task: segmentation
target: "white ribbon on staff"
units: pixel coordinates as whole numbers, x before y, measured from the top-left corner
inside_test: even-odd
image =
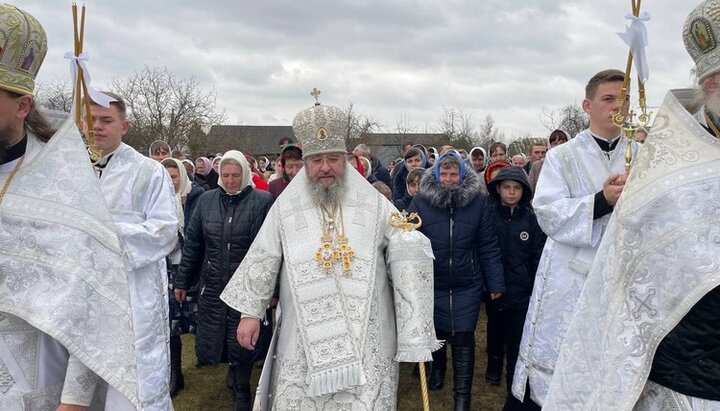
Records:
[[[639,77],[644,82],[649,79],[649,69],[646,57],[645,47],[648,45],[647,34],[647,30],[644,23],[650,20],[650,14],[644,11],[639,17],[629,13],[624,17],[628,20],[631,20],[631,24],[626,29],[626,33],[617,33],[624,42],[630,47]]]
[[[89,59],[89,55],[85,52],[84,52],[77,56],[71,51],[67,51],[64,55],[64,58],[70,60],[70,70],[73,81],[73,85],[77,83],[78,70],[78,66],[81,68],[83,77],[87,90],[87,92],[92,102],[108,108],[110,107],[110,103],[116,101],[115,99],[103,93],[96,90],[90,86],[90,75],[86,63]]]

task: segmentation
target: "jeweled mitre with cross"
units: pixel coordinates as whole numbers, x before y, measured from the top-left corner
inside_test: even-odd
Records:
[[[345,126],[347,117],[343,110],[336,107],[321,105],[318,103],[314,106],[304,110],[297,114],[293,122],[293,131],[295,136],[301,144],[304,158],[317,154],[332,153],[338,152],[345,153],[346,149],[345,135],[347,131]]]

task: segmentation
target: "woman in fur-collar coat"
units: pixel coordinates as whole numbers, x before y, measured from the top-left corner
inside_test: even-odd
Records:
[[[431,241],[435,256],[434,267],[435,306],[434,319],[438,338],[447,340],[452,346],[452,357],[454,372],[454,394],[456,411],[469,409],[474,363],[474,337],[483,289],[497,299],[505,290],[500,250],[490,215],[487,197],[480,192],[479,178],[476,172],[468,167],[457,152],[450,150],[441,156],[433,168],[427,170],[421,181],[419,192],[411,204],[407,212],[417,212],[424,222],[420,229]],[[444,348],[434,354],[430,385],[432,390],[442,388],[446,365],[446,352]]]

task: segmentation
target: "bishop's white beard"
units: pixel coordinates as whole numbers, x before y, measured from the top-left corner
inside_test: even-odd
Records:
[[[344,197],[347,190],[346,173],[341,176],[336,176],[335,181],[331,186],[327,188],[323,187],[321,183],[310,179],[310,196],[314,204],[317,206],[323,205],[330,209],[336,208],[341,206]]]
[[[709,111],[717,118],[720,114],[720,93],[714,93],[712,94],[706,95],[705,100],[705,105],[708,111]]]
[[[712,86],[712,83],[720,82],[720,74],[716,74],[704,80],[702,85],[694,89],[694,92],[690,99],[689,109],[696,110],[704,106],[706,110],[710,113],[713,120],[717,121],[720,117],[720,88]],[[711,86],[709,87],[703,87],[703,85],[707,85],[708,82]]]

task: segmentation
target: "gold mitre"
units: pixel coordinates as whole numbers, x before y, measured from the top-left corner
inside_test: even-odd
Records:
[[[297,114],[293,121],[293,133],[301,145],[304,159],[315,154],[338,153],[346,153],[346,148],[345,137],[346,129],[345,125],[346,115],[342,110],[336,107],[320,105],[317,101],[315,106],[304,110]],[[317,99],[321,92],[315,88],[311,94]]]
[[[35,79],[47,52],[47,39],[45,31],[41,25],[34,17],[14,6],[6,4],[0,4],[0,88],[6,90],[24,95],[32,95],[35,84]]]

